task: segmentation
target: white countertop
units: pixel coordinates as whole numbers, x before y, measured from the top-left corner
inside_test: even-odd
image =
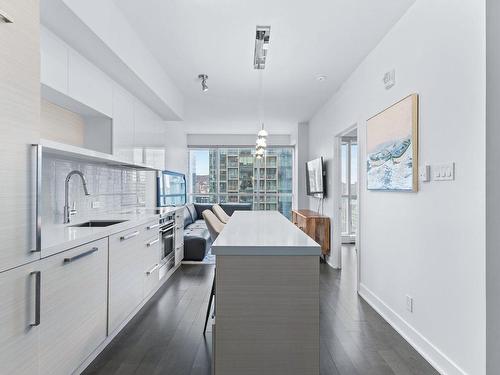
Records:
[[[97,215],[94,217],[77,220],[68,224],[60,224],[42,225],[42,257],[46,257],[93,241],[150,222],[148,221],[159,220],[159,214],[154,211],[154,209],[140,208],[121,212],[112,213]],[[124,222],[104,227],[73,227],[71,226],[90,220],[125,220]],[[182,207],[166,207],[163,212],[174,211]]]
[[[212,245],[212,253],[218,255],[296,255],[318,256],[321,254],[320,245],[313,240],[293,224],[277,211],[235,211],[221,233]]]

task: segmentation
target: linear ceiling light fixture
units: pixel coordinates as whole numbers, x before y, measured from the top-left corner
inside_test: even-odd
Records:
[[[268,53],[270,38],[270,32],[271,26],[257,26],[256,29],[255,47],[254,54],[254,69],[263,69],[265,68],[267,53]]]
[[[13,23],[12,19],[6,14],[2,11],[0,11],[0,23]]]
[[[201,81],[201,85],[203,93],[208,91],[208,87],[207,83],[208,75],[204,74],[199,74],[198,77]]]

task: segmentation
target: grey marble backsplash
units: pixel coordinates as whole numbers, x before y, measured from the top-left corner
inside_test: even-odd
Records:
[[[73,176],[70,181],[69,196],[70,207],[75,201],[77,213],[71,220],[75,222],[91,218],[97,215],[145,206],[147,190],[147,173],[155,173],[125,168],[113,167],[101,164],[60,159],[54,157],[44,156],[42,170],[42,219],[44,224],[58,224],[63,223],[64,191],[65,179],[68,173],[73,170],[80,170],[85,175],[90,196],[85,196],[81,181],[79,176]],[[93,202],[97,202],[99,207],[92,208]]]

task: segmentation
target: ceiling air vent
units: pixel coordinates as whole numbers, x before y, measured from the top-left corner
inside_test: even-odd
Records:
[[[270,36],[270,26],[257,26],[256,31],[255,47],[254,56],[254,69],[265,69],[266,58],[269,46]]]

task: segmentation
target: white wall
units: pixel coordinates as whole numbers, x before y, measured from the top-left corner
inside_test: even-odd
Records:
[[[498,144],[500,137],[500,85],[500,2],[496,0],[487,0],[487,26],[486,30],[487,36],[487,85],[486,142],[486,232],[486,292],[487,310],[486,314],[487,334],[487,374],[500,374],[500,273],[500,253],[498,249],[500,241],[500,191],[500,170],[497,165],[500,158],[500,151]]]
[[[391,104],[413,92],[420,93],[420,163],[456,162],[456,180],[452,182],[434,182],[421,184],[419,193],[367,192],[364,171],[360,179],[361,208],[361,294],[440,371],[450,374],[485,374],[485,125],[485,0],[418,0],[373,51],[367,57],[337,93],[310,121],[309,157],[325,156],[328,163],[328,188],[331,193],[333,186],[333,147],[335,134],[358,122],[360,147],[364,159],[366,120]],[[386,92],[381,81],[383,73],[396,68],[396,87]],[[414,297],[414,313],[407,312],[405,304],[405,295]],[[325,212],[333,214],[337,211],[330,196],[325,203]]]

